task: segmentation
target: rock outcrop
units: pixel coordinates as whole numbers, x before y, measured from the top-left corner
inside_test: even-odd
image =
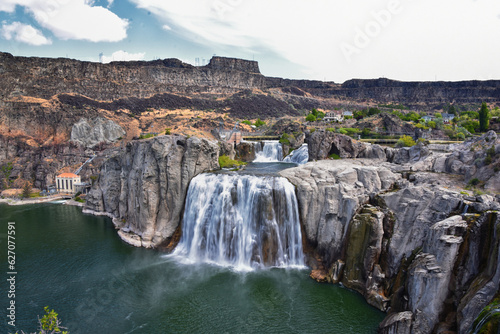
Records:
[[[89,148],[103,142],[108,143],[113,142],[122,137],[126,134],[122,127],[110,120],[106,120],[102,117],[98,117],[90,121],[84,118],[83,118],[78,122],[73,125],[71,132],[71,140]]]
[[[466,183],[475,178],[484,183],[484,189],[497,192],[500,187],[500,139],[495,132],[490,131],[479,137],[474,137],[460,144],[449,145],[446,153],[432,151],[428,145],[420,143],[412,147],[395,148],[383,147],[355,140],[348,136],[329,131],[319,130],[309,135],[306,139],[309,149],[309,161],[328,159],[333,153],[342,158],[357,158],[376,159],[403,166],[407,170],[414,172],[430,172],[463,175]]]
[[[380,327],[380,333],[428,333],[450,331],[458,328],[460,333],[467,333],[481,311],[499,291],[500,269],[500,219],[495,210],[500,209],[500,203],[492,196],[484,195],[474,198],[463,194],[449,186],[444,174],[425,173],[409,174],[399,165],[376,160],[320,160],[279,172],[296,186],[300,215],[309,249],[313,249],[311,257],[322,261],[310,276],[319,280],[335,283],[339,282],[363,294],[369,304],[389,313]],[[462,217],[465,205],[479,214]],[[346,154],[357,155],[360,150],[347,146]]]
[[[333,154],[337,155],[341,158],[357,158],[378,159],[387,160],[386,149],[378,145],[373,145],[360,142],[352,139],[351,137],[337,133],[323,130],[316,130],[306,138],[309,149],[309,161],[320,160],[326,159]]]
[[[127,144],[125,150],[112,157],[103,165],[100,176],[88,196],[85,208],[87,212],[105,213],[115,218],[114,222],[122,239],[136,246],[151,247],[157,247],[167,244],[174,235],[179,225],[189,183],[192,178],[201,173],[218,168],[219,147],[217,143],[195,137],[187,138],[183,136],[161,136],[149,140],[135,141]]]

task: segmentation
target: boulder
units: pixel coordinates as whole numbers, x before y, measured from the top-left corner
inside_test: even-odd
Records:
[[[110,120],[107,120],[101,117],[97,117],[91,121],[84,118],[74,124],[71,130],[71,141],[76,142],[86,147],[92,147],[102,142],[108,143],[116,141],[118,138],[123,137],[126,133],[121,126]]]

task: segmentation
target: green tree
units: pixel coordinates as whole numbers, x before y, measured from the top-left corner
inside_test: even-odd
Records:
[[[456,115],[457,111],[456,113],[456,109],[454,105],[450,105],[448,109],[448,113],[451,114]]]
[[[437,118],[442,118],[442,114],[440,113],[436,113],[433,115]]]
[[[66,328],[61,326],[61,322],[58,318],[58,313],[57,313],[53,310],[49,310],[49,306],[45,306],[44,310],[46,314],[40,319],[39,318],[40,332],[42,334],[57,333],[66,334],[69,332],[65,331],[60,330]]]
[[[405,135],[404,135],[397,141],[396,146],[399,147],[410,147],[416,145],[416,144],[412,137]]]
[[[259,118],[255,121],[254,125],[257,127],[258,127],[262,126],[266,124],[267,123],[263,121]]]
[[[486,103],[484,101],[479,112],[479,131],[484,132],[488,130],[489,126],[489,120],[490,116],[489,114],[489,110]]]
[[[372,107],[370,108],[369,108],[368,112],[368,116],[370,116],[378,114],[381,112],[378,108]]]
[[[473,134],[478,130],[480,125],[478,121],[473,120],[469,120],[460,123],[460,126],[464,128],[468,131]]]
[[[435,129],[436,127],[437,126],[435,121],[429,121],[427,124],[430,128]]]
[[[311,122],[317,121],[316,120],[316,116],[313,114],[311,113],[306,116],[306,121]]]

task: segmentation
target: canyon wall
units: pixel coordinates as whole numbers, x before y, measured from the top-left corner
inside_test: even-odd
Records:
[[[169,59],[150,61],[113,62],[108,64],[94,63],[62,58],[55,59],[28,57],[15,57],[7,53],[0,53],[0,95],[3,100],[19,96],[29,96],[47,99],[57,94],[66,93],[82,95],[100,101],[110,101],[129,97],[144,98],[167,92],[180,92],[188,95],[203,92],[217,92],[234,93],[244,89],[262,89],[280,88],[290,95],[303,96],[306,92],[321,99],[326,98],[336,98],[357,101],[376,101],[380,103],[396,102],[411,105],[439,105],[451,103],[464,104],[475,104],[483,102],[498,103],[500,99],[500,80],[448,82],[404,82],[386,79],[375,79],[371,80],[353,79],[341,84],[311,80],[295,80],[267,77],[261,74],[257,62],[233,58],[213,57],[208,65],[196,67],[176,59]]]

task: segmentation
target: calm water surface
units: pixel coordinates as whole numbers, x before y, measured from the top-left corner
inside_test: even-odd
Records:
[[[59,317],[72,333],[374,333],[384,314],[366,304],[361,296],[338,286],[317,283],[308,277],[308,270],[272,269],[242,273],[226,268],[208,265],[182,264],[175,259],[152,250],[135,248],[121,241],[108,218],[84,215],[79,208],[57,204],[14,206],[0,205],[0,257],[2,278],[0,282],[2,318],[1,333],[15,332],[16,328],[7,325],[6,310],[8,306],[7,289],[7,221],[16,222],[16,317],[17,330],[35,332],[37,315],[41,315],[44,306],[48,305],[59,313]]]

